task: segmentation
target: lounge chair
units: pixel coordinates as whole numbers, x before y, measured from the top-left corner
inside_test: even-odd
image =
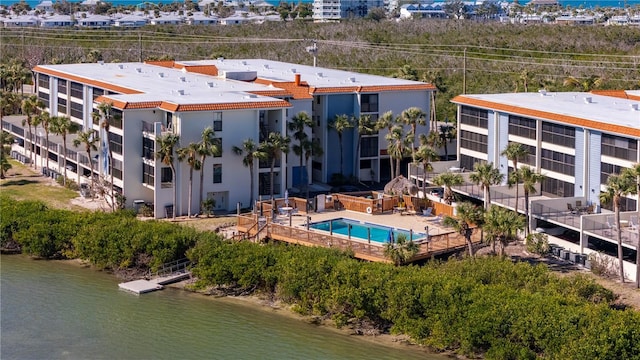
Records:
[[[426,217],[427,217],[431,216],[433,209],[432,207],[428,207],[427,209],[423,209],[423,213],[422,215]]]
[[[611,221],[607,220],[606,222],[607,228],[606,234],[610,236],[614,235],[613,234],[613,232],[617,232],[618,230],[616,226]]]
[[[440,224],[442,220],[442,218],[443,218],[441,214],[440,214],[435,217],[435,218],[427,220],[429,221],[436,224]]]
[[[573,206],[571,203],[567,203],[567,207],[568,211],[572,214],[576,214],[577,212],[577,211]]]
[[[638,230],[638,217],[636,216],[631,216],[629,222],[629,228],[634,231]]]

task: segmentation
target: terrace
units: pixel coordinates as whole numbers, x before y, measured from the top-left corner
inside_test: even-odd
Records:
[[[467,246],[465,238],[451,228],[444,227],[440,221],[440,217],[410,216],[403,216],[398,212],[388,211],[369,215],[366,211],[346,210],[341,206],[341,210],[327,209],[321,212],[305,214],[298,212],[299,216],[289,213],[272,216],[261,216],[257,214],[243,214],[238,216],[237,229],[241,238],[260,241],[266,238],[299,245],[338,248],[344,250],[353,251],[355,257],[363,260],[382,262],[391,262],[384,254],[384,242],[359,239],[354,237],[312,229],[309,224],[344,218],[365,224],[371,224],[409,231],[414,234],[428,234],[415,241],[419,244],[419,252],[409,261],[414,261],[465,250]],[[477,246],[480,242],[480,233],[475,231],[472,237],[473,244]],[[276,206],[284,203],[284,199],[276,199]],[[297,204],[298,200],[294,198],[289,201]],[[269,214],[265,210],[263,206],[263,214]],[[337,195],[345,194],[332,194],[332,199]]]

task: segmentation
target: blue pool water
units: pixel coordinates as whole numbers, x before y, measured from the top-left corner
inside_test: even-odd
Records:
[[[370,235],[370,241],[382,243],[387,243],[391,238],[396,239],[399,234],[405,234],[408,239],[418,240],[427,236],[423,233],[415,233],[411,234],[410,231],[392,228],[381,225],[366,223],[362,223],[358,221],[342,218],[308,224],[310,228],[328,232],[332,231],[332,233],[347,236],[350,232],[351,237],[367,241]]]

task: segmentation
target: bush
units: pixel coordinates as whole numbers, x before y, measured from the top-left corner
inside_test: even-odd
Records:
[[[595,274],[601,276],[615,276],[617,273],[617,260],[612,257],[606,255],[602,253],[598,252],[589,254],[588,260],[591,264],[591,271]]]
[[[530,233],[526,238],[526,248],[528,252],[544,256],[549,253],[550,247],[549,249],[548,237],[546,234],[540,233]]]

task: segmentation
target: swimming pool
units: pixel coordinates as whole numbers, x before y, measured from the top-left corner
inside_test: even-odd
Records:
[[[367,241],[369,240],[381,243],[387,243],[391,238],[396,239],[399,234],[404,234],[410,240],[416,240],[425,238],[427,234],[421,233],[412,233],[407,230],[393,228],[381,225],[368,223],[344,218],[338,218],[309,224],[309,228],[341,235],[348,236],[358,239]]]

